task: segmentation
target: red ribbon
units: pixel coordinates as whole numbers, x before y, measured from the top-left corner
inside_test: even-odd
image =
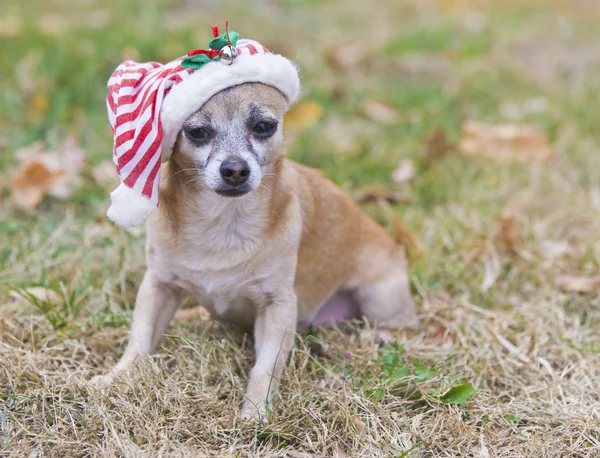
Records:
[[[188,57],[189,57],[200,54],[204,54],[208,56],[211,60],[215,57],[220,55],[220,50],[216,50],[208,49],[209,50],[203,49],[200,49],[196,50],[192,50],[188,51]]]

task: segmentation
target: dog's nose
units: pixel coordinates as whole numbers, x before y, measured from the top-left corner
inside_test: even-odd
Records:
[[[222,163],[220,167],[220,173],[224,181],[229,184],[236,186],[245,183],[248,179],[250,173],[250,169],[247,162],[245,160],[238,159],[234,160],[227,160]]]

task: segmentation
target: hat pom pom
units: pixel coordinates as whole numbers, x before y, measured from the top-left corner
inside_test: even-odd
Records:
[[[156,209],[156,205],[149,199],[145,197],[121,183],[110,195],[111,199],[111,203],[107,213],[108,218],[116,224],[122,227],[127,228],[138,226],[145,222],[148,217]]]

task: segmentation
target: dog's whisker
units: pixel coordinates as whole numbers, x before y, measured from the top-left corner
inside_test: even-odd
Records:
[[[185,168],[187,169],[182,169],[174,173],[167,178],[171,178],[179,174],[179,173],[188,172],[196,172],[201,173],[201,171],[197,168]]]

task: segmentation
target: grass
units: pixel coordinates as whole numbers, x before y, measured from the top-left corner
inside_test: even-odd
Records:
[[[0,456],[466,456],[589,457],[600,456],[600,301],[598,296],[558,292],[552,280],[560,273],[597,273],[600,260],[600,98],[599,8],[594,1],[531,0],[504,2],[387,0],[376,4],[354,0],[232,2],[88,1],[84,2],[7,0],[0,7],[0,112],[0,373]],[[110,156],[112,141],[104,107],[105,82],[122,58],[165,61],[208,42],[211,24],[228,18],[234,28],[295,59],[301,67],[305,98],[321,104],[326,113],[316,125],[296,133],[288,148],[291,157],[320,169],[351,194],[374,185],[404,193],[410,200],[391,208],[421,240],[422,254],[414,257],[411,275],[423,325],[417,333],[398,335],[398,345],[379,347],[377,334],[365,327],[300,334],[269,425],[242,424],[235,418],[253,357],[251,339],[234,329],[206,320],[189,304],[176,317],[157,355],[136,373],[119,381],[107,394],[93,391],[86,380],[112,366],[122,352],[137,287],[144,272],[144,235],[120,231],[102,219],[111,185],[95,182],[92,171]],[[464,158],[453,152],[433,162],[422,159],[430,132],[441,127],[451,143],[458,140],[463,119],[534,124],[550,137],[558,157],[545,166],[502,165]],[[52,149],[73,134],[86,152],[87,166],[68,200],[47,197],[33,213],[22,212],[10,202],[10,181],[17,167],[14,151],[38,139]],[[512,209],[523,243],[514,249],[497,241],[498,219],[507,206]],[[399,115],[391,125],[365,116],[361,107],[368,100],[386,100]],[[412,185],[392,185],[392,171],[401,159],[412,159],[418,172]],[[485,292],[480,289],[491,245],[502,267],[497,281]],[[386,225],[390,214],[366,203],[364,208]],[[28,294],[32,286],[53,291],[46,298]],[[568,247],[555,257],[544,248],[559,243]],[[361,59],[344,58],[350,46]]]

